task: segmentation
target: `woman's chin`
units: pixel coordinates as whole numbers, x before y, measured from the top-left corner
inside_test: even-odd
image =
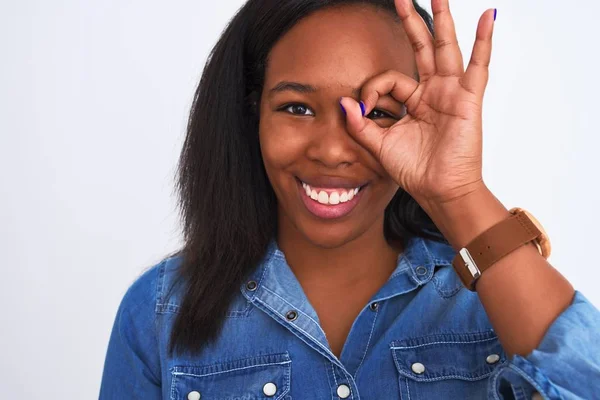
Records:
[[[304,235],[310,243],[317,247],[328,249],[332,249],[342,247],[355,239],[360,235],[351,234],[346,230],[341,230],[335,227],[329,228],[323,227],[317,232],[308,232],[304,231]]]

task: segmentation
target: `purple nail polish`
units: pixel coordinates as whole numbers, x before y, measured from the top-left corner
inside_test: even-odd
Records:
[[[496,19],[497,13],[497,9],[494,9],[494,22]]]
[[[340,103],[339,102],[342,112],[343,110],[344,115],[348,115],[347,114],[345,109],[341,103],[341,100]]]
[[[365,116],[366,109],[365,105],[363,101],[360,101],[359,105],[360,105],[362,116]]]

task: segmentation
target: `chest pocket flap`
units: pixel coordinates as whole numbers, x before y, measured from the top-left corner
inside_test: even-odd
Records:
[[[410,393],[412,398],[430,398],[425,395],[434,396],[441,393],[453,393],[460,396],[464,392],[465,399],[478,392],[485,396],[486,383],[483,379],[489,376],[496,367],[506,361],[506,356],[500,344],[496,334],[492,331],[457,334],[457,333],[441,334],[392,342],[390,347],[394,361],[400,377],[400,392]],[[420,392],[421,396],[412,396]]]
[[[171,400],[240,400],[289,400],[291,365],[290,355],[286,352],[262,355],[203,366],[176,366],[171,369],[172,373]]]

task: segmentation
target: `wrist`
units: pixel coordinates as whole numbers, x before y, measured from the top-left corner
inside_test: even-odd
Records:
[[[464,189],[462,194],[454,196],[448,200],[437,200],[433,199],[419,203],[451,245],[457,250],[461,249],[486,230],[511,215],[506,207],[498,200],[484,183],[480,181]]]

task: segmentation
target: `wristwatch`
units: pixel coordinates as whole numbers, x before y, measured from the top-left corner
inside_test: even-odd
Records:
[[[460,250],[453,260],[452,265],[459,276],[464,286],[470,290],[475,291],[475,285],[482,273],[503,257],[521,246],[531,242],[535,244],[540,254],[547,259],[551,252],[551,244],[546,232],[537,219],[523,208],[513,208],[509,210],[512,215],[485,231]]]

